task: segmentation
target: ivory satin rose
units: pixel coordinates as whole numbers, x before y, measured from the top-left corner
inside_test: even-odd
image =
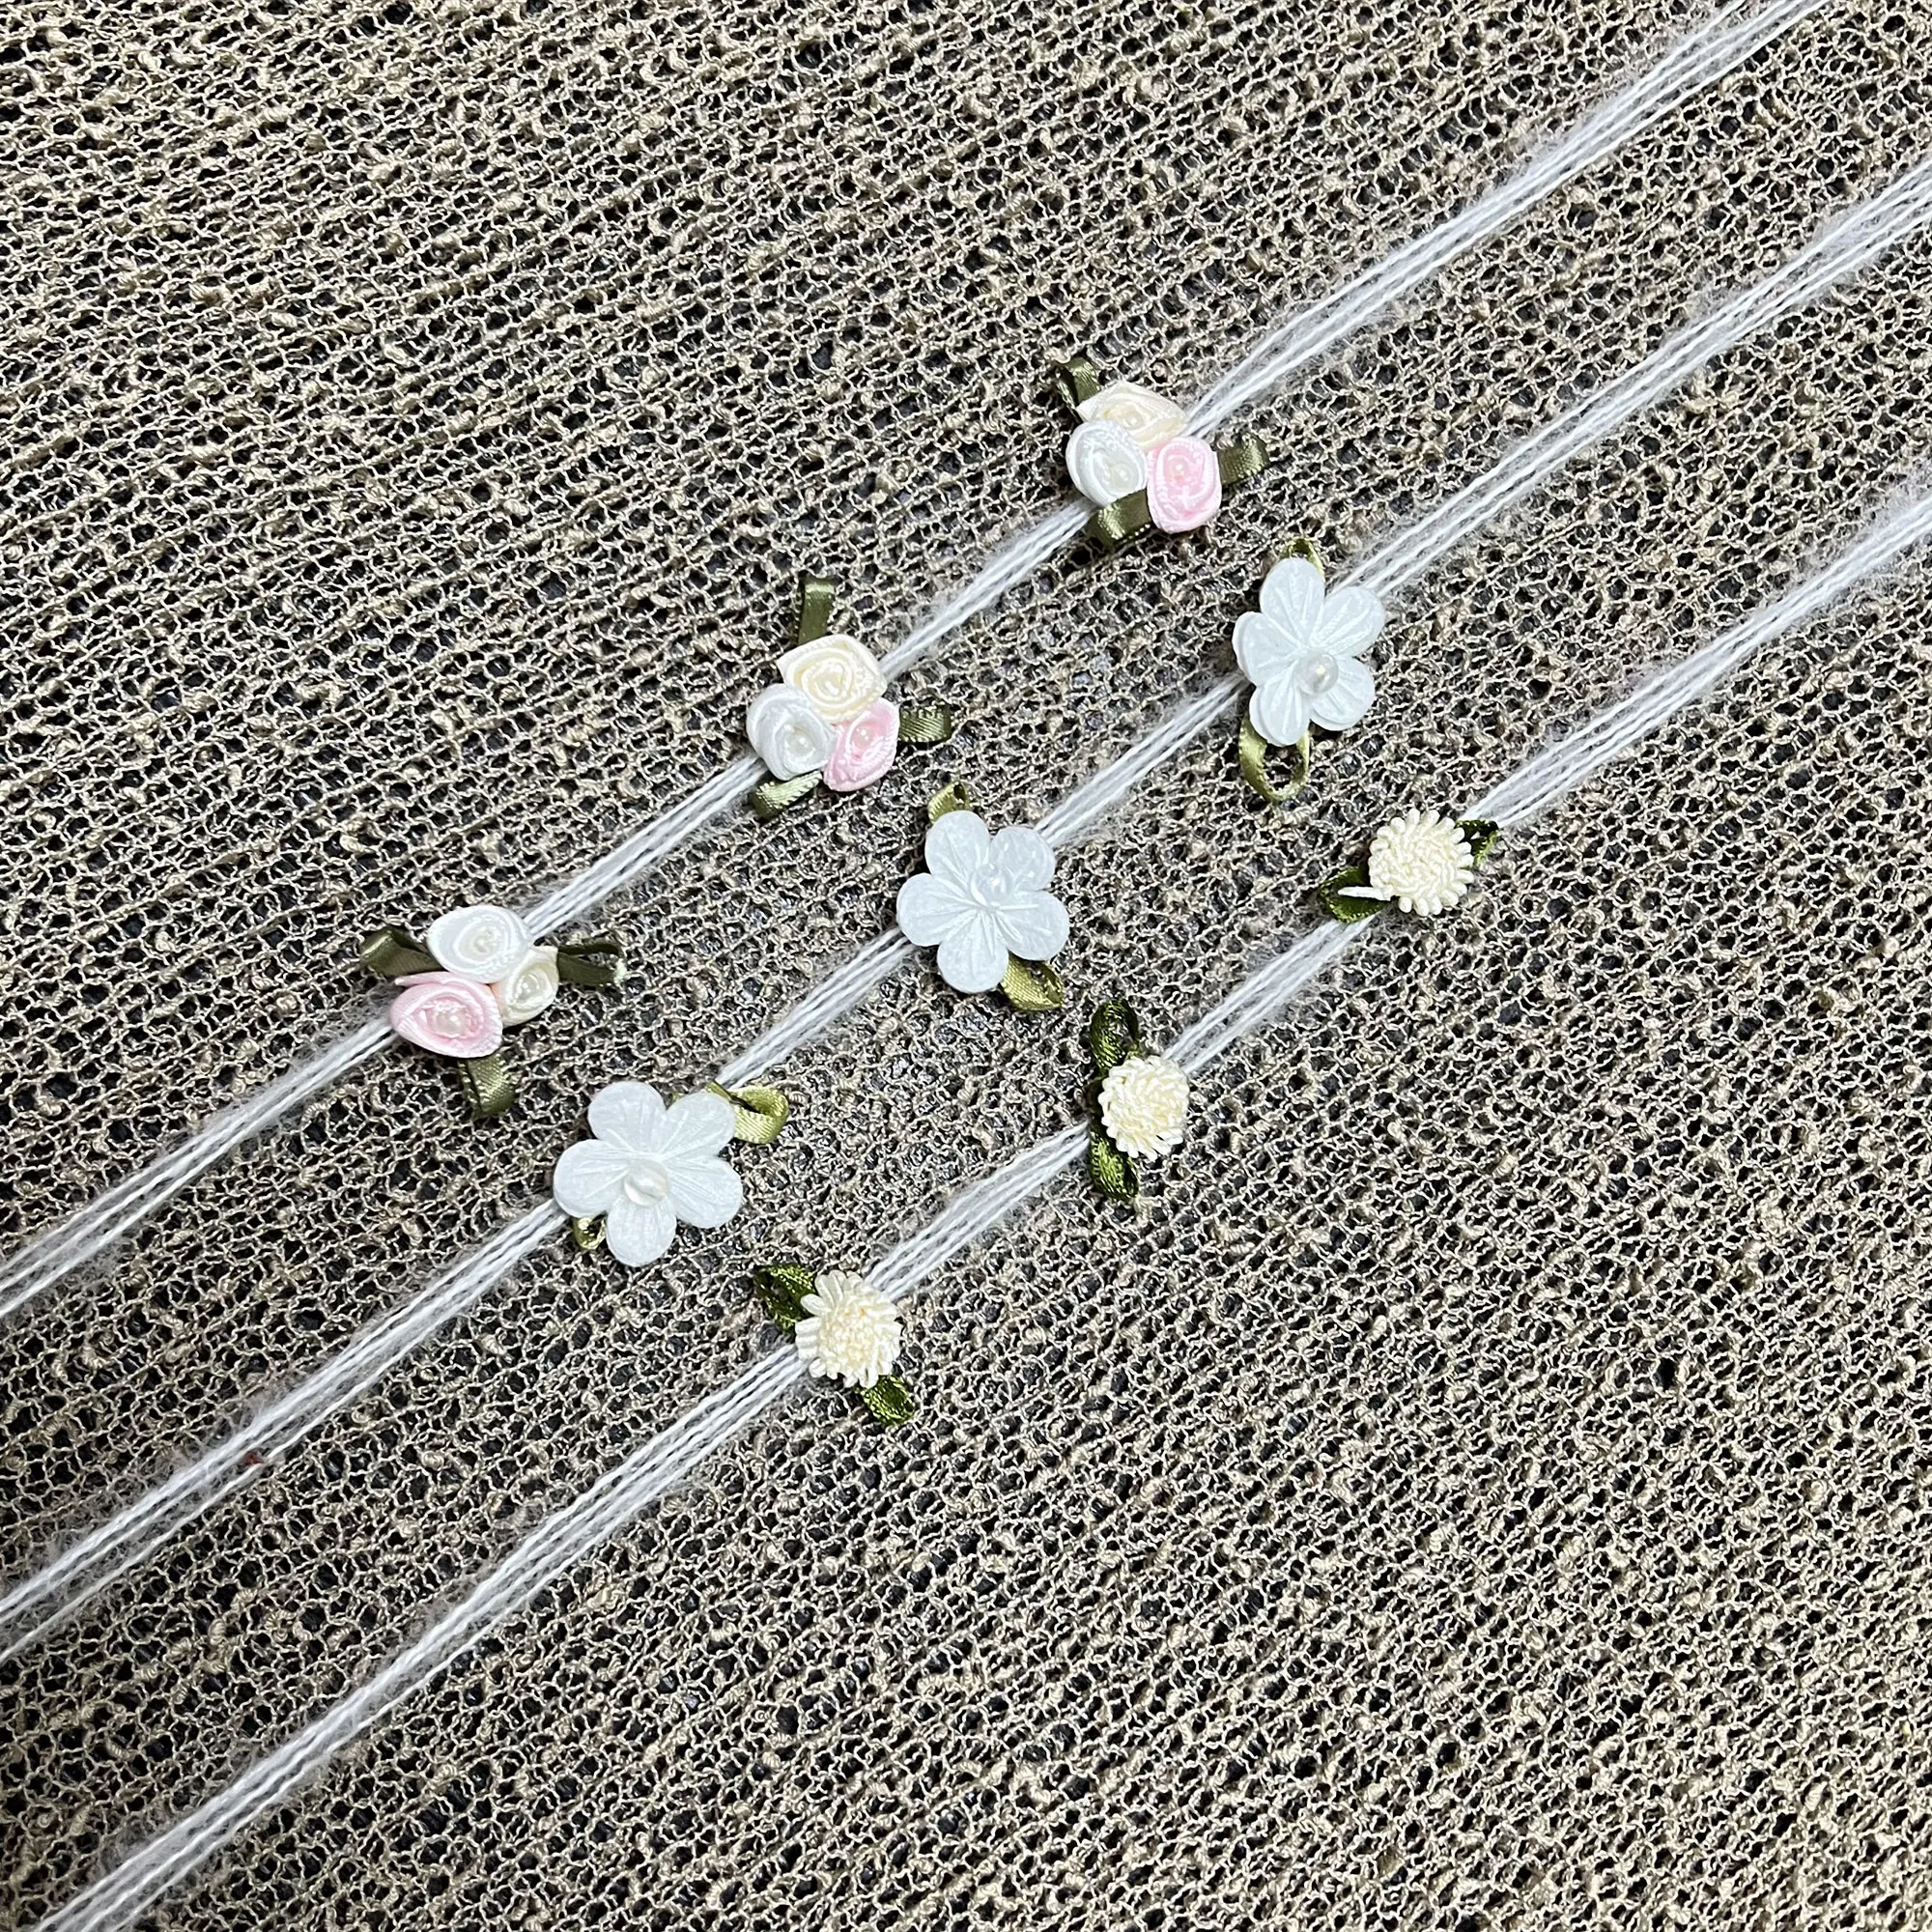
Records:
[[[876,661],[855,639],[842,634],[831,634],[787,651],[776,662],[782,683],[797,692],[827,724],[837,726],[855,719],[885,695],[885,679]]]

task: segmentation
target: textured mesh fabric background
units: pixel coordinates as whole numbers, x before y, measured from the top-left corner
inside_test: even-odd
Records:
[[[909,1316],[921,1417],[884,1437],[820,1392],[789,1405],[156,1915],[168,1925],[1555,1924],[1916,1925],[1931,1919],[1923,1336],[1931,590],[1913,575],[1776,648],[1700,712],[1503,852],[1453,921],[1372,932],[1334,980],[1201,1083],[1189,1145],[1136,1212],[1064,1185],[921,1294]],[[1466,198],[1695,16],[1641,7],[936,9],[396,6],[23,15],[8,40],[6,657],[5,1212],[36,1229],[368,1009],[362,931],[563,877],[732,755],[807,565],[837,576],[855,630],[881,652],[1003,537],[1065,499],[1044,362],[1068,351],[1192,396],[1275,319]],[[1,1673],[7,1914],[24,1923],[360,1679],[531,1523],[770,1343],[742,1275],[781,1254],[861,1266],[1019,1144],[1077,1117],[1084,1007],[1122,985],[1162,1039],[1309,921],[1305,891],[1399,806],[1458,802],[1837,548],[1932,442],[1932,247],[1924,243],[1711,370],[1404,596],[1378,653],[1378,705],[1287,813],[1263,812],[1216,736],[1061,867],[1074,1010],[1030,1022],[910,973],[781,1070],[796,1124],[772,1151],[739,1151],[746,1212],[638,1275],[556,1248],[54,1641]],[[655,1001],[572,995],[517,1038],[520,1112],[472,1129],[439,1066],[393,1054],[186,1193],[105,1264],[1,1333],[10,1576],[129,1495],[535,1196],[598,1084],[699,1081],[888,918],[941,778],[965,776],[995,819],[1033,817],[1219,669],[1273,545],[1305,528],[1346,564],[1925,149],[1932,8],[1837,4],[1250,417],[1281,460],[1200,539],[1051,569],[913,676],[964,710],[960,739],[859,797],[725,829],[612,905]]]

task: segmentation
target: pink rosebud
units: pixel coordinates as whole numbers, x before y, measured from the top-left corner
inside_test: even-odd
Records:
[[[438,972],[406,977],[398,982],[406,989],[392,1002],[388,1014],[390,1026],[402,1038],[440,1056],[474,1060],[495,1052],[502,1042],[502,1015],[496,996],[488,984],[454,974]]]
[[[1151,519],[1163,532],[1178,533],[1202,526],[1213,518],[1221,504],[1222,489],[1218,455],[1203,440],[1181,435],[1160,444],[1150,453],[1146,493]]]
[[[833,751],[820,775],[827,788],[839,792],[853,792],[875,782],[894,763],[897,747],[898,710],[889,699],[880,698],[837,730]]]

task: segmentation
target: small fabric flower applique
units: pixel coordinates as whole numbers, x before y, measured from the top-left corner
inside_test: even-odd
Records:
[[[443,914],[430,925],[424,942],[396,926],[370,935],[359,952],[364,966],[403,987],[388,1009],[389,1024],[398,1037],[433,1054],[455,1061],[473,1119],[497,1118],[514,1105],[515,1088],[501,1055],[504,1031],[532,1021],[551,1006],[563,982],[593,987],[617,987],[626,978],[622,947],[611,938],[590,938],[539,947],[519,916],[503,908],[477,904]]]
[[[573,1240],[581,1250],[604,1245],[623,1266],[641,1266],[657,1260],[670,1247],[679,1224],[709,1230],[733,1218],[744,1201],[742,1179],[721,1153],[734,1138],[768,1145],[785,1122],[783,1099],[765,1088],[733,1094],[714,1086],[666,1104],[656,1090],[644,1082],[623,1081],[605,1087],[589,1102],[590,1137],[566,1149],[553,1170],[553,1199],[572,1222]]]
[[[1143,1041],[1138,1017],[1126,1000],[1117,997],[1102,1002],[1093,1013],[1088,1036],[1094,1075],[1089,1089],[1089,1100],[1095,1117],[1091,1132],[1089,1169],[1097,1186],[1112,1199],[1131,1201],[1140,1193],[1137,1164],[1158,1161],[1173,1151],[1184,1133],[1189,1086],[1184,1070],[1171,1059],[1150,1052]]]
[[[795,1264],[778,1264],[757,1268],[753,1275],[753,1291],[770,1320],[793,1337],[802,1367],[811,1378],[834,1380],[856,1392],[870,1414],[889,1426],[900,1425],[914,1413],[915,1405],[906,1384],[893,1373],[901,1348],[900,1322],[895,1303],[858,1273],[840,1270],[814,1271]]]
[[[1459,903],[1498,838],[1500,829],[1491,820],[1456,819],[1445,813],[1413,808],[1385,824],[1373,838],[1365,861],[1326,880],[1318,889],[1318,898],[1329,916],[1348,923],[1366,919],[1391,905],[1407,914],[1434,918]]]
[[[932,823],[923,846],[927,871],[910,878],[898,891],[895,913],[902,933],[913,945],[936,947],[938,971],[951,986],[967,994],[1001,989],[1014,1007],[1023,1011],[1048,1010],[1064,1005],[1064,989],[1051,961],[1067,941],[1069,921],[1060,900],[1047,891],[1056,865],[1052,847],[1032,828],[1008,826],[995,835],[965,803],[963,786],[951,786],[932,802]]]
[[[853,637],[828,630],[834,588],[827,580],[807,577],[802,585],[796,646],[777,660],[781,682],[757,694],[747,713],[747,735],[771,775],[752,792],[753,810],[766,821],[820,787],[836,792],[852,792],[870,786],[890,769],[901,745],[930,746],[950,740],[955,727],[952,713],[945,704],[900,708],[885,696],[885,677],[877,662]]]
[[[1262,471],[1269,460],[1264,443],[1250,436],[1219,451],[1187,432],[1181,411],[1161,395],[1124,380],[1102,385],[1092,360],[1082,355],[1056,368],[1055,379],[1062,400],[1077,422],[1066,444],[1065,463],[1074,487],[1095,507],[1087,530],[1109,553],[1155,528],[1175,535],[1206,526],[1217,514],[1225,492]]]
[[[1290,546],[1263,582],[1259,611],[1241,614],[1235,626],[1235,653],[1241,671],[1254,683],[1239,736],[1239,766],[1248,783],[1272,804],[1293,796],[1305,783],[1311,762],[1313,730],[1341,734],[1358,724],[1374,701],[1375,675],[1364,656],[1383,631],[1384,610],[1373,591],[1352,584],[1328,592],[1318,550],[1311,539],[1298,538]],[[1285,788],[1277,788],[1266,776],[1264,761],[1270,748],[1293,748],[1296,766]]]

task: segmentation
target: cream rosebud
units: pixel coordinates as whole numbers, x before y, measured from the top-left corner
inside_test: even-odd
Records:
[[[781,677],[826,722],[835,725],[853,720],[884,695],[885,679],[875,660],[851,637],[834,633],[788,651],[777,661]]]
[[[502,980],[493,982],[491,989],[496,998],[505,1026],[519,1026],[544,1012],[556,997],[560,983],[555,948],[551,947],[533,948],[516,969]]]

